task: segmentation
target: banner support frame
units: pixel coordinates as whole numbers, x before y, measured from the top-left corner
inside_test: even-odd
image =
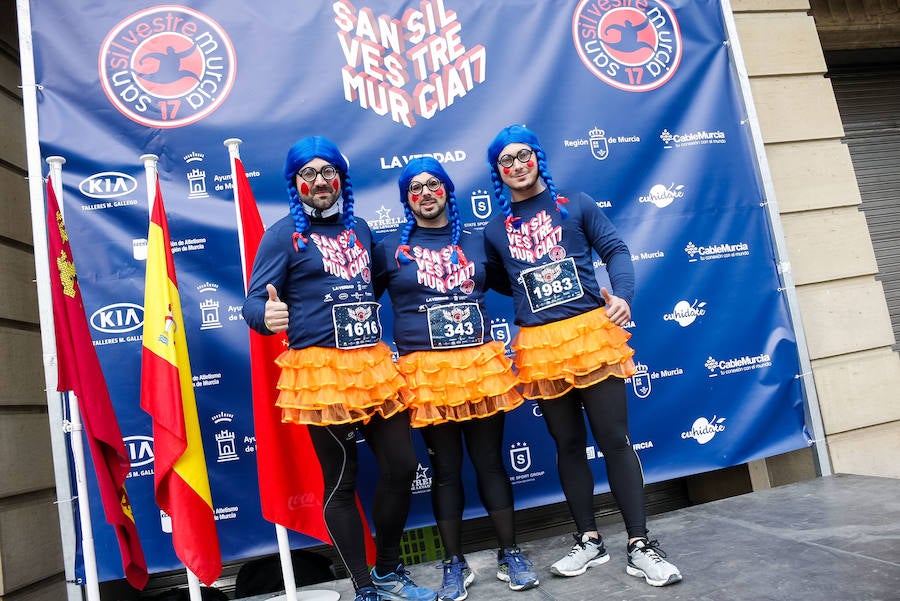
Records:
[[[740,44],[730,0],[720,0],[720,7],[726,31],[727,41],[739,83],[759,176],[763,189],[766,210],[774,243],[778,271],[795,335],[800,371],[795,377],[800,380],[803,392],[805,421],[811,431],[817,473],[821,476],[831,476],[833,472],[828,452],[826,436],[812,370],[811,362],[787,249],[783,227],[778,210],[772,175],[769,168],[758,116],[753,99],[748,73]]]
[[[56,390],[58,382],[56,349],[50,285],[47,235],[44,204],[43,175],[38,130],[37,91],[39,86],[36,82],[30,5],[29,0],[17,0],[16,9],[18,27],[24,120],[27,174],[30,203],[35,263],[39,321],[43,354],[43,364],[56,492],[67,599],[71,601],[82,601],[84,592],[75,576],[76,531],[72,501],[74,497],[69,471],[65,437],[62,398]]]

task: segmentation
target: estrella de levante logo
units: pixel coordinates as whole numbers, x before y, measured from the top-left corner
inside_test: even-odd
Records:
[[[573,41],[583,64],[599,79],[618,89],[634,92],[646,92],[660,87],[672,78],[680,63],[683,45],[678,22],[672,9],[660,0],[580,0],[574,12],[572,22]]]
[[[125,18],[110,30],[101,46],[98,59],[100,80],[106,95],[119,112],[137,123],[156,128],[173,128],[185,126],[203,119],[219,107],[231,91],[236,73],[236,58],[233,44],[224,30],[210,17],[191,8],[174,5],[162,5],[139,11]]]

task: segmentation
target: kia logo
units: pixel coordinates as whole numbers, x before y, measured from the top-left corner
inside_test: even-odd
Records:
[[[79,185],[80,191],[86,196],[94,198],[110,198],[122,196],[132,193],[137,189],[137,181],[131,176],[124,173],[111,171],[109,172],[103,172],[92,175],[82,181]]]
[[[101,308],[94,312],[89,319],[93,328],[99,331],[107,333],[123,333],[133,331],[143,326],[143,306],[132,303],[115,303]]]
[[[154,459],[153,446],[153,438],[149,436],[136,435],[123,438],[123,442],[130,459],[130,464],[132,468],[138,467],[152,463]]]

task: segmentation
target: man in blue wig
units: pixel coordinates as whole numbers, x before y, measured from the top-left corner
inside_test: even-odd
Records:
[[[415,585],[400,562],[400,541],[410,507],[411,487],[417,467],[406,408],[410,393],[391,359],[390,349],[381,339],[381,325],[371,277],[372,235],[365,221],[353,215],[354,198],[347,162],[334,143],[323,137],[306,137],[290,147],[284,168],[291,213],[275,223],[264,233],[255,260],[242,315],[249,326],[263,334],[287,331],[289,347],[276,361],[281,368],[278,402],[284,423],[305,424],[322,469],[324,482],[324,519],[333,543],[349,573],[356,592],[356,601],[434,601],[435,591]],[[356,506],[357,430],[362,431],[376,458],[380,470],[372,512],[376,534],[376,565],[370,574],[366,561],[364,528]],[[350,287],[360,295],[352,302],[341,302],[342,292]]]
[[[562,576],[576,576],[610,559],[595,524],[593,505],[593,478],[585,452],[587,439],[584,414],[605,460],[610,487],[624,519],[628,536],[626,572],[659,587],[681,581],[679,569],[667,561],[656,540],[648,540],[642,467],[629,438],[625,378],[634,374],[633,350],[626,344],[631,335],[622,328],[632,319],[630,307],[634,292],[634,273],[629,250],[594,200],[582,192],[563,197],[558,191],[548,169],[546,154],[533,131],[516,124],[500,131],[489,146],[487,155],[494,192],[502,212],[488,223],[484,231],[488,255],[504,264],[512,288],[518,333],[512,345],[524,398],[537,400],[550,433],[556,442],[558,471],[563,490],[578,531],[571,552],[551,566],[551,573]],[[596,252],[606,266],[614,292],[600,286],[594,274],[592,251]]]
[[[538,585],[538,576],[531,568],[531,564],[516,545],[512,488],[502,459],[502,446],[505,412],[518,407],[524,400],[515,388],[517,382],[503,344],[491,339],[484,296],[489,281],[497,282],[507,289],[505,275],[498,265],[487,265],[482,234],[463,230],[453,183],[441,164],[430,156],[412,159],[399,175],[399,196],[407,218],[406,225],[377,244],[373,261],[376,282],[389,291],[395,316],[394,339],[400,356],[398,366],[414,396],[409,411],[413,428],[418,428],[426,443],[434,472],[431,489],[433,510],[445,551],[443,582],[438,594],[440,601],[462,601],[475,577],[462,554],[461,528],[464,505],[464,494],[461,474],[464,442],[476,471],[480,498],[491,518],[499,542],[497,578],[506,581],[512,590],[525,590]]]

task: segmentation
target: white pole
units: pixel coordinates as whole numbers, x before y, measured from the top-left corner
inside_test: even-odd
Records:
[[[73,391],[68,396],[69,421],[67,429],[70,436],[69,442],[71,449],[76,478],[76,487],[81,528],[81,539],[85,579],[85,590],[88,601],[100,601],[99,580],[91,518],[84,449],[82,434],[83,429],[77,397]],[[66,161],[64,157],[52,156],[45,159],[50,168],[50,177],[59,205],[60,212],[64,214],[62,178],[62,166]]]
[[[275,524],[275,528],[285,589],[284,599],[287,601],[297,601],[298,598],[289,542],[287,529],[283,526],[279,524]]]
[[[200,588],[200,582],[196,575],[188,568],[186,568],[190,601],[202,601],[202,594]]]
[[[247,275],[250,268],[246,263],[245,256],[245,245],[241,213],[240,209],[235,160],[240,158],[239,147],[242,142],[240,138],[229,138],[223,142],[228,149],[230,160],[233,192],[239,242],[244,290],[247,292]],[[285,589],[284,600],[289,601],[297,601],[296,584],[287,529],[279,524],[275,524],[275,528]]]
[[[85,589],[88,601],[100,601],[99,581],[91,520],[82,433],[83,429],[78,404],[78,400],[74,392],[69,392],[70,441],[75,472],[79,514],[81,522],[81,536],[83,559],[85,574]]]
[[[144,166],[147,184],[148,208],[148,215],[152,215],[156,192],[157,176],[157,168],[158,156],[154,154],[144,154],[139,157]],[[202,596],[199,579],[190,569],[186,567],[187,581],[190,601],[202,601]],[[149,234],[149,220],[148,222],[148,236]]]
[[[84,597],[75,576],[75,561],[76,539],[73,510],[71,504],[73,494],[69,475],[61,398],[56,391],[58,381],[57,362],[50,284],[43,181],[38,129],[37,104],[37,88],[35,75],[30,5],[28,0],[16,0],[21,71],[28,179],[35,261],[39,319],[43,352],[43,362],[57,503],[66,585],[66,593],[68,601],[79,601]]]
[[[152,215],[153,205],[155,198],[156,188],[158,155],[152,154],[144,154],[139,157],[144,166],[147,184],[148,211],[148,215]],[[148,224],[148,233],[149,231],[149,222]]]
[[[773,235],[778,266],[791,319],[795,333],[801,373],[794,376],[800,380],[805,394],[805,420],[812,434],[815,459],[820,476],[832,475],[832,467],[828,453],[826,436],[812,371],[812,367],[786,244],[784,232],[777,206],[773,180],[769,169],[761,130],[752,95],[749,79],[737,33],[737,28],[729,0],[720,0],[728,38],[727,42],[731,50],[742,93],[761,179],[764,190],[766,208]]]
[[[240,158],[239,146],[243,141],[239,138],[230,138],[223,141],[228,150],[230,162],[232,181],[232,186],[239,244],[244,289],[246,295],[247,289],[247,276],[250,266],[246,265],[245,256],[245,245],[241,212],[239,206],[235,160]]]

